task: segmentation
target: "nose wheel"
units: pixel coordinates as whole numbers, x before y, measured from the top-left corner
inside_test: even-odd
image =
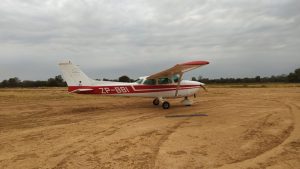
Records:
[[[194,103],[192,101],[187,98],[189,97],[185,97],[184,100],[180,101],[186,106],[190,106]]]

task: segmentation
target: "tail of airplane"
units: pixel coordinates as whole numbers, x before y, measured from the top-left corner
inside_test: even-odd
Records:
[[[75,65],[70,62],[66,62],[68,63],[59,63],[59,66],[62,72],[64,80],[66,81],[68,86],[92,86],[94,80],[89,78],[86,74],[81,71],[78,66]]]

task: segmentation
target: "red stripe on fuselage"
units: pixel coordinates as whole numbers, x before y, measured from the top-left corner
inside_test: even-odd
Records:
[[[71,92],[80,89],[94,89],[91,91],[83,91],[79,93],[81,94],[122,94],[141,93],[160,92],[171,91],[176,90],[177,86],[178,85],[128,85],[124,86],[70,86],[68,87],[68,91]],[[179,90],[192,89],[196,88],[200,88],[200,86],[198,85],[180,85]]]

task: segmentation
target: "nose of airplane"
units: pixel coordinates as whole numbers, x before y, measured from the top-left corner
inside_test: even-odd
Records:
[[[207,92],[207,90],[204,83],[199,82],[200,87],[204,89],[203,90]]]
[[[195,81],[188,81],[189,84],[195,85],[199,85],[203,90],[207,92],[207,89],[205,88],[205,84],[201,82]]]

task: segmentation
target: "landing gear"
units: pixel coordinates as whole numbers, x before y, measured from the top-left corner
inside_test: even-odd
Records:
[[[165,109],[169,109],[171,106],[169,102],[165,100],[163,99],[165,98],[159,97],[155,98],[153,101],[153,105],[157,105],[161,104],[162,108]],[[193,103],[193,101],[188,99],[187,95],[181,102],[183,105],[187,106],[191,106]]]
[[[170,107],[170,103],[168,101],[164,101],[163,98],[155,98],[153,101],[153,105],[160,105],[158,104],[162,103],[162,108],[165,109],[169,109]]]
[[[153,105],[159,105],[160,101],[158,98],[155,98],[153,101]]]
[[[157,105],[161,104],[162,108],[165,109],[169,109],[171,106],[169,102],[165,100],[163,99],[165,98],[159,97],[155,98],[153,101],[153,105]],[[193,103],[193,101],[188,99],[187,95],[181,102],[183,105],[187,106],[191,106]]]
[[[182,99],[182,103],[186,106],[190,106],[194,103],[192,101],[187,98],[189,97],[185,97],[183,101]]]
[[[166,101],[165,100],[162,104],[163,109],[169,109],[170,107],[170,103]]]

